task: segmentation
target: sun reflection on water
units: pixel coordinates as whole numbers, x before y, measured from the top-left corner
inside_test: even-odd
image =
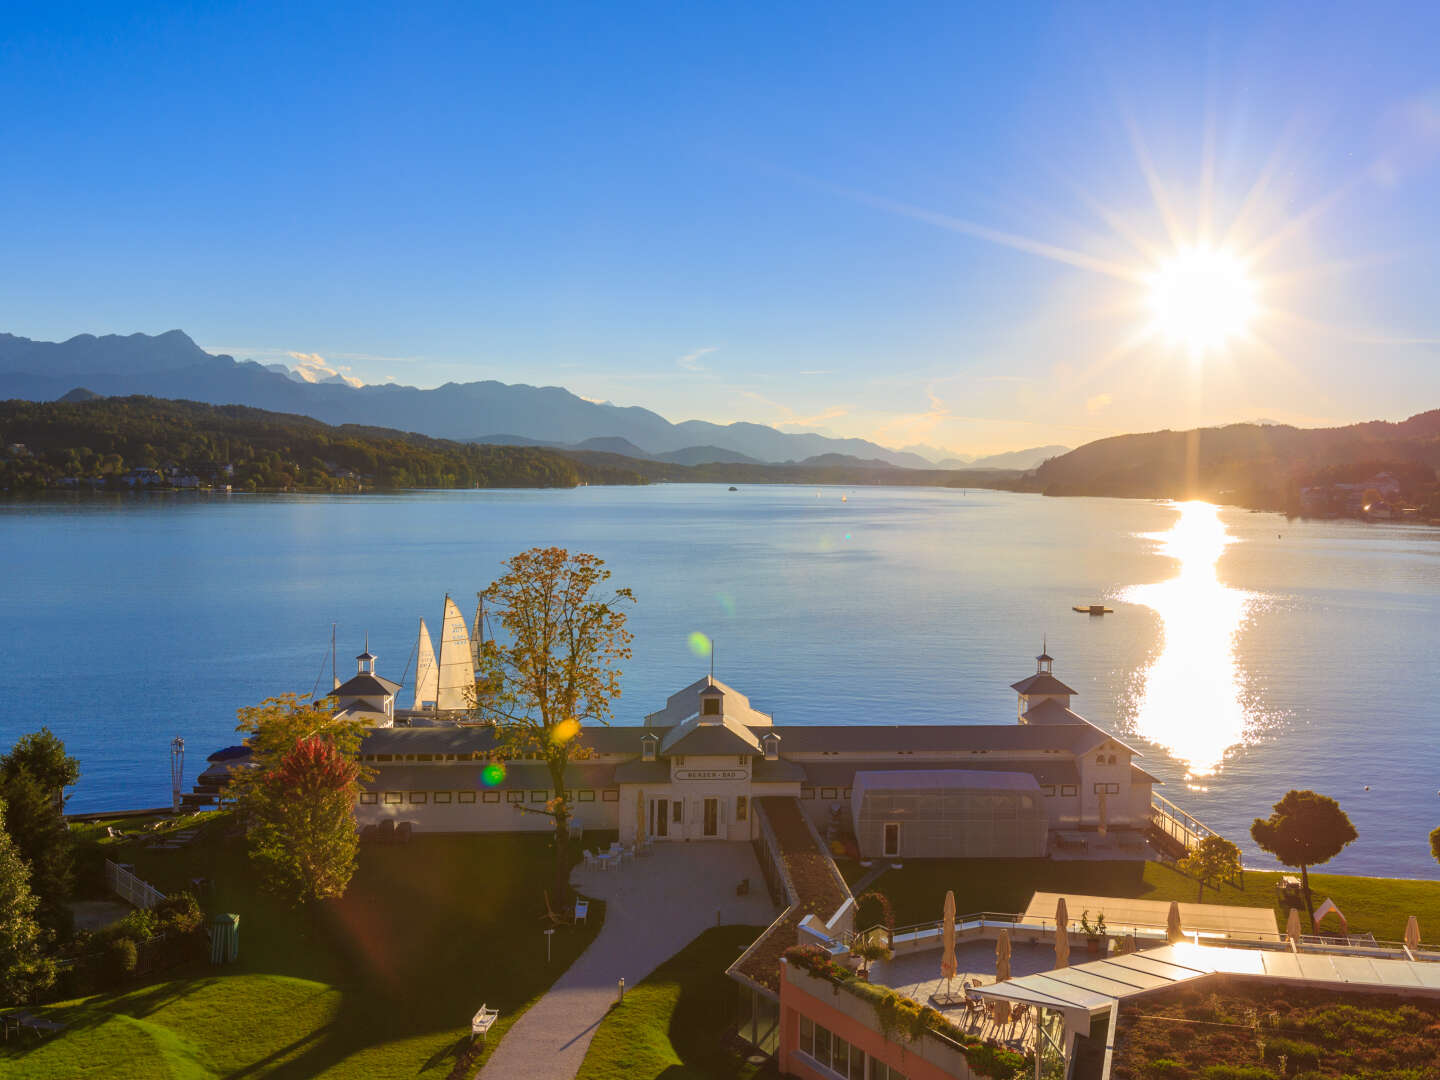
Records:
[[[1161,552],[1179,561],[1178,576],[1164,582],[1130,587],[1123,595],[1125,600],[1152,608],[1160,615],[1163,635],[1160,652],[1143,676],[1143,686],[1133,702],[1135,731],[1143,737],[1163,747],[1188,766],[1192,779],[1208,776],[1216,772],[1228,748],[1244,742],[1250,725],[1242,698],[1242,686],[1235,653],[1235,636],[1247,619],[1254,595],[1219,582],[1216,566],[1231,538],[1213,505],[1199,501],[1178,504],[1180,518],[1169,531],[1148,536],[1159,542]]]

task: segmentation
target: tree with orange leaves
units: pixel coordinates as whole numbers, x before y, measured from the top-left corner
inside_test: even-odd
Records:
[[[503,564],[505,572],[482,594],[504,632],[503,639],[486,641],[476,686],[476,708],[495,724],[501,754],[512,759],[534,752],[545,760],[554,794],[546,812],[554,819],[559,893],[567,891],[569,825],[572,815],[566,800],[566,765],[587,755],[580,737],[585,723],[606,723],[620,691],[618,663],[630,657],[632,636],[625,628],[626,615],[621,605],[635,602],[631,589],[621,587],[605,595],[610,574],[599,557],[555,547],[536,548],[517,554]]]

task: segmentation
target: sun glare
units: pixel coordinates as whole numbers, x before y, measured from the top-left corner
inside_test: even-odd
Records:
[[[1196,248],[1183,251],[1159,267],[1150,280],[1149,300],[1156,332],[1172,344],[1185,347],[1193,354],[1201,354],[1223,346],[1233,339],[1246,333],[1257,308],[1256,288],[1241,260],[1222,250]]]

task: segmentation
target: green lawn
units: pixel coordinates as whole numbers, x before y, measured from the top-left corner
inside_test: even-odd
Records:
[[[723,972],[765,928],[726,926],[707,930],[626,994],[623,1002],[613,1006],[598,1028],[576,1080],[747,1080],[774,1075],[772,1066],[753,1065],[722,1041],[736,1021],[737,987]]]
[[[1034,891],[1045,891],[1193,902],[1198,898],[1196,882],[1161,864],[1150,862],[1071,862],[1025,859],[913,860],[899,870],[887,870],[871,887],[891,898],[897,926],[940,920],[945,890],[954,889],[958,913],[1023,911]],[[1311,886],[1316,905],[1332,896],[1355,932],[1373,932],[1380,940],[1400,940],[1408,915],[1416,915],[1426,940],[1440,940],[1440,882],[1311,873]],[[1243,889],[1226,886],[1217,891],[1206,887],[1204,902],[1275,909],[1281,931],[1288,913],[1277,904],[1276,886],[1280,873],[1246,871]]]
[[[592,904],[589,927],[561,929],[554,937],[553,962],[545,964],[543,882],[550,880],[550,851],[545,836],[416,835],[410,845],[362,848],[359,869],[344,900],[312,910],[295,910],[258,891],[239,841],[223,837],[229,822],[224,815],[210,819],[200,840],[182,851],[155,852],[133,844],[103,843],[106,855],[135,864],[137,873],[168,893],[200,875],[213,882],[206,909],[240,913],[240,960],[235,966],[175,970],[162,981],[47,1007],[47,1014],[70,1025],[67,1033],[39,1044],[0,1044],[0,1076],[33,1078],[110,1077],[139,1080],[153,1076],[201,1080],[212,1077],[446,1077],[469,1043],[469,1018],[482,1001],[502,1011],[488,1041],[492,1049],[507,1028],[587,946],[603,920],[603,904]]]

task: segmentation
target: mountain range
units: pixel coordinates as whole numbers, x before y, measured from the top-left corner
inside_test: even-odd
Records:
[[[181,330],[154,335],[79,335],[63,342],[43,342],[0,332],[0,399],[56,400],[79,386],[102,396],[145,395],[215,404],[236,404],[307,416],[329,423],[395,428],[453,440],[596,450],[681,464],[801,462],[824,455],[837,455],[890,467],[929,469],[940,467],[1027,469],[1066,450],[1062,447],[1044,447],[970,460],[952,457],[942,464],[913,450],[895,450],[863,439],[785,432],[761,424],[738,422],[724,425],[696,420],[673,423],[649,409],[588,401],[563,388],[484,381],[446,384],[430,390],[392,384],[354,386],[338,376],[315,382],[284,367],[207,353]]]

